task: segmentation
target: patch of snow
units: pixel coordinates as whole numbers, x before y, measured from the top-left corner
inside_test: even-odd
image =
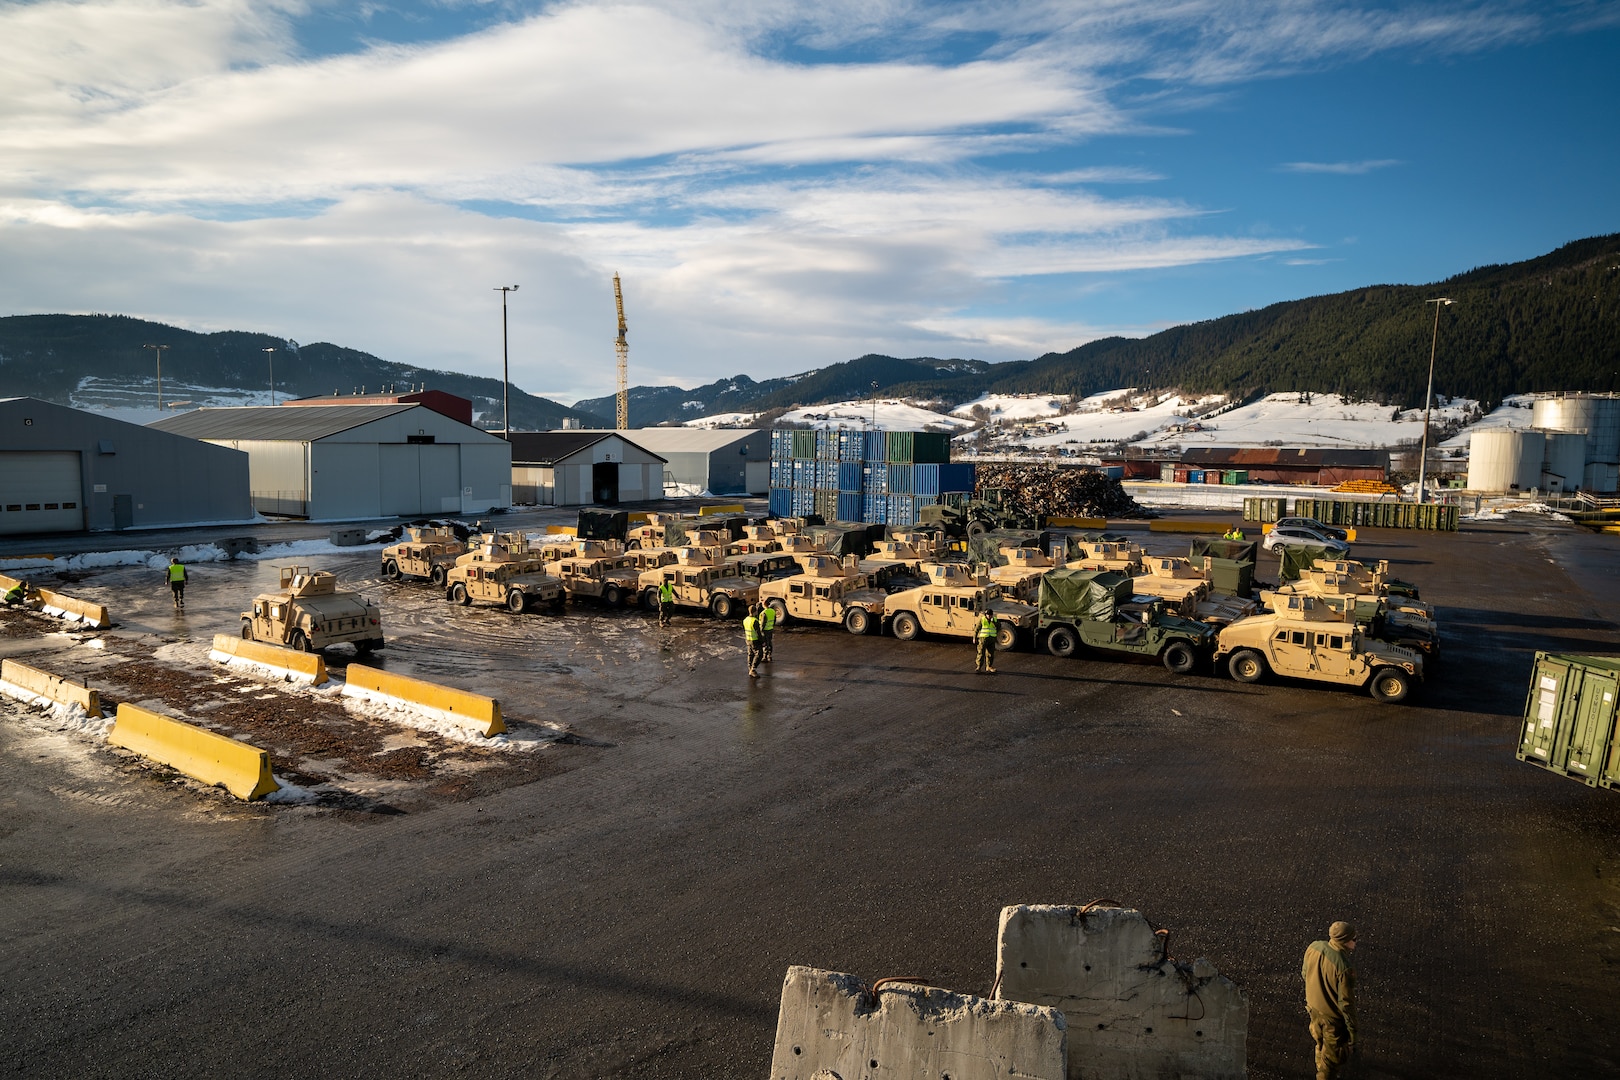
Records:
[[[0,569],[44,569],[59,571],[144,566],[158,571],[167,566],[171,557],[178,556],[182,563],[193,564],[228,561],[232,556],[214,544],[200,544],[163,552],[147,549],[133,549],[87,553],[50,559],[35,557],[0,559]],[[235,557],[240,560],[257,561],[287,560],[309,556],[351,553],[385,545],[387,532],[378,532],[368,537],[367,542],[360,545],[338,546],[325,539],[296,540],[267,545],[257,552],[243,552]]]
[[[265,795],[262,802],[278,804],[307,804],[319,801],[321,795],[316,791],[298,786],[272,773],[272,777],[279,786],[277,790]]]
[[[487,738],[466,726],[464,718],[448,712],[419,705],[365,688],[345,684],[341,691],[346,709],[376,718],[433,733],[450,740],[501,751],[530,752],[548,745],[554,739],[516,736],[509,732]]]
[[[82,706],[57,702],[11,682],[0,680],[0,694],[18,701],[33,710],[48,728],[72,734],[104,739],[113,725],[113,719],[109,717],[91,718]]]
[[[1439,443],[1441,449],[1468,451],[1472,435],[1476,432],[1486,430],[1524,430],[1531,426],[1534,395],[1515,395],[1505,398],[1498,407],[1475,423],[1467,426],[1457,434]]]
[[[1485,522],[1509,520],[1516,514],[1532,514],[1544,516],[1549,520],[1569,523],[1573,520],[1543,502],[1505,502],[1482,508],[1474,514],[1462,515],[1461,520],[1476,522]]]
[[[971,419],[973,410],[981,406],[988,412],[993,420],[1027,420],[1058,416],[1073,399],[1068,395],[1004,394],[986,394],[952,409],[952,415]]]

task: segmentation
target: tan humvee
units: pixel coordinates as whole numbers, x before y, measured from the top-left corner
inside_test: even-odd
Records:
[[[733,570],[699,547],[676,548],[676,561],[643,571],[638,578],[642,604],[648,611],[657,611],[660,586],[667,581],[673,586],[676,606],[705,608],[718,618],[741,617],[758,597],[759,583],[739,576]]]
[[[933,557],[933,546],[930,541],[925,552],[909,541],[891,539],[875,542],[871,554],[859,561],[857,569],[870,577],[874,586],[888,592],[896,592],[918,587],[928,581],[929,577],[921,568],[923,563]]]
[[[1276,675],[1367,688],[1375,699],[1385,703],[1403,700],[1423,674],[1423,657],[1414,651],[1367,638],[1359,626],[1323,605],[1302,605],[1299,609],[1255,615],[1221,629],[1214,658],[1218,665],[1224,661],[1233,678],[1243,682],[1258,682],[1268,671]]]
[[[379,608],[357,593],[337,590],[335,575],[325,571],[312,571],[304,565],[280,568],[280,591],[261,594],[254,599],[251,611],[241,613],[241,638],[281,645],[300,651],[319,651],[339,642],[352,642],[362,656],[384,645]]]
[[[559,579],[569,599],[593,598],[610,607],[619,606],[636,597],[643,564],[641,556],[667,549],[643,549],[634,555],[624,552],[615,541],[583,540],[575,543],[575,553],[555,562],[550,569]],[[675,555],[669,551],[668,558],[672,561]]]
[[[453,566],[463,566],[476,561],[492,561],[499,555],[511,556],[514,561],[530,560],[542,563],[546,557],[544,546],[532,545],[524,532],[493,532],[476,534],[468,539],[465,552],[456,557]]]
[[[1144,573],[1136,578],[1135,589],[1140,595],[1155,596],[1163,600],[1176,615],[1217,626],[1228,624],[1257,613],[1260,607],[1254,600],[1215,594],[1204,571],[1185,558],[1170,556],[1149,556],[1143,560]]]
[[[825,544],[812,540],[809,536],[801,534],[790,534],[782,537],[779,541],[779,551],[796,556],[802,568],[806,563],[806,556],[829,554]]]
[[[447,527],[408,527],[401,542],[383,549],[381,572],[384,579],[397,580],[406,578],[425,579],[436,585],[443,585],[449,568],[454,565],[456,558],[468,550],[468,544]]]
[[[530,546],[522,534],[502,534],[506,539],[502,542],[487,543],[459,559],[447,575],[445,598],[462,605],[478,602],[502,604],[516,614],[546,606],[557,613],[563,609],[564,595],[560,579],[547,572],[548,560],[541,549]]]
[[[1329,571],[1306,569],[1299,579],[1262,594],[1262,601],[1272,610],[1297,609],[1305,605],[1329,609],[1365,626],[1373,638],[1420,651],[1433,660],[1438,653],[1440,634],[1429,605],[1398,595],[1380,595],[1362,591],[1362,585],[1346,576]]]
[[[1009,559],[1007,564],[990,567],[988,573],[989,579],[1002,587],[1005,596],[1033,604],[1037,601],[1041,577],[1055,565],[1053,560],[1037,548],[1025,547],[1007,547],[1002,549],[1002,555]]]
[[[646,523],[628,528],[625,544],[627,548],[664,546],[667,526],[677,522],[692,523],[695,519],[681,517],[677,514],[649,513]]]
[[[780,550],[781,544],[775,529],[767,525],[752,525],[744,527],[744,537],[731,543],[726,547],[726,555],[733,555],[774,552]]]
[[[1070,550],[1072,558],[1064,565],[1070,569],[1093,570],[1107,570],[1139,577],[1143,572],[1144,551],[1140,546],[1128,541],[1094,541],[1077,545]]]
[[[764,581],[760,588],[760,600],[775,609],[779,622],[792,618],[841,624],[852,634],[863,635],[882,624],[886,593],[872,586],[869,577],[855,569],[853,555],[842,561],[830,554],[806,556],[807,564],[804,574]]]
[[[894,635],[901,640],[913,640],[922,633],[971,639],[976,636],[979,613],[987,609],[997,621],[997,649],[1011,649],[1023,637],[1028,638],[1035,629],[1039,609],[1029,604],[1004,598],[1000,587],[972,573],[968,566],[958,563],[924,563],[921,569],[930,577],[927,585],[890,594],[885,601],[885,616]]]
[[[1312,568],[1300,570],[1300,579],[1282,586],[1281,591],[1297,591],[1313,595],[1362,596],[1382,598],[1391,612],[1399,612],[1408,617],[1434,622],[1433,607],[1410,596],[1388,591],[1387,561],[1380,561],[1373,570],[1353,560],[1317,560]]]

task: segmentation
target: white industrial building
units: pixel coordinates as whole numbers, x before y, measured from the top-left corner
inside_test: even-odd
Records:
[[[658,427],[628,430],[621,433],[668,461],[666,475],[673,482],[692,486],[715,495],[766,495],[769,489],[770,440],[769,431],[757,429],[706,429],[679,427]]]
[[[32,397],[0,399],[0,535],[7,535],[247,522],[255,516],[249,501],[249,462],[245,454]]]
[[[1483,492],[1565,493],[1583,490],[1596,494],[1614,494],[1620,487],[1620,394],[1552,393],[1537,395],[1532,404],[1532,428],[1476,431],[1470,439],[1468,489]]]
[[[524,505],[611,505],[664,498],[665,459],[626,437],[628,432],[593,430],[564,430],[544,432],[514,432],[510,434],[512,453],[511,479],[514,502]]]
[[[421,405],[401,403],[199,409],[157,421],[151,427],[243,451],[248,454],[253,504],[261,512],[325,521],[447,514],[476,514],[511,504],[511,447],[502,439]]]

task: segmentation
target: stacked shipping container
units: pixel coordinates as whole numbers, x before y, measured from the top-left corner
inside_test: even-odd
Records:
[[[821,515],[825,519],[905,526],[917,523],[920,507],[937,503],[941,495],[974,491],[974,466],[949,462],[950,437],[947,433],[825,430],[773,430],[769,506],[773,516]]]

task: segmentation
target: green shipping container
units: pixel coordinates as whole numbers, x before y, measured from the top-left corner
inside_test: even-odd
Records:
[[[1620,784],[1620,726],[1617,722],[1617,711],[1620,707],[1620,656],[1569,655],[1537,652],[1526,704],[1517,758],[1592,785],[1613,788]]]
[[[792,455],[794,459],[803,460],[813,460],[816,455],[816,434],[814,430],[794,430],[792,434]]]

